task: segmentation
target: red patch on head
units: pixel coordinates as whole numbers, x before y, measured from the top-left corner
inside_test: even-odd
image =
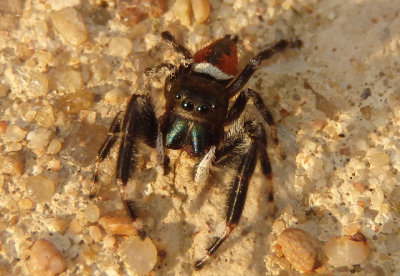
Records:
[[[220,69],[220,70],[226,74],[232,75],[236,75],[237,71],[238,62],[236,42],[228,36],[217,40],[212,43],[211,44],[195,53],[193,57],[195,63],[209,63]]]

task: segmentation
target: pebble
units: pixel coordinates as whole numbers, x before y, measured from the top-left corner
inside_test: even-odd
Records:
[[[61,217],[54,217],[47,219],[46,219],[45,223],[50,232],[57,232],[61,234],[64,234],[68,228],[69,226],[69,220],[67,217],[63,217],[59,216]]]
[[[18,126],[16,125],[10,125],[6,128],[5,135],[6,139],[10,141],[17,142],[18,142],[24,139],[27,132]]]
[[[81,90],[75,93],[68,94],[60,98],[59,103],[59,108],[67,112],[67,113],[74,114],[78,113],[82,110],[85,110],[90,108],[93,104],[93,97],[92,93],[88,90]]]
[[[174,5],[172,9],[173,12],[177,20],[178,19],[182,25],[186,26],[190,26],[190,21],[191,23],[190,16],[190,8],[191,8],[190,4],[190,0],[177,0]]]
[[[73,8],[68,7],[61,10],[52,12],[50,15],[50,17],[54,27],[57,31],[63,38],[66,42],[73,46],[78,46],[84,43],[88,38],[85,24],[79,12]]]
[[[6,130],[8,126],[7,122],[3,121],[0,121],[0,134],[5,134]]]
[[[359,182],[354,182],[353,185],[354,189],[360,193],[363,193],[365,190],[365,188],[363,184]]]
[[[371,119],[371,116],[373,108],[371,106],[367,105],[367,106],[362,107],[361,106],[360,111],[364,119],[369,120]]]
[[[42,37],[46,37],[48,33],[48,26],[45,20],[41,21],[38,21],[34,28],[36,35]]]
[[[37,50],[30,60],[29,60],[25,63],[36,70],[35,71],[41,72],[43,73],[48,71],[49,67],[54,65],[54,57],[52,53],[48,51],[44,50]],[[42,24],[38,24],[36,27],[40,26]]]
[[[92,75],[93,81],[97,82],[105,80],[110,75],[111,71],[111,64],[108,62],[102,59],[99,59],[92,70]]]
[[[18,114],[24,121],[29,123],[33,121],[36,116],[37,112],[37,111],[32,110],[33,108],[29,103],[25,102],[26,103],[21,103],[18,109],[17,110]]]
[[[37,96],[46,96],[49,90],[49,82],[46,74],[34,72],[32,72],[30,79],[30,80],[27,85],[27,90],[28,90]]]
[[[71,0],[67,1],[63,0],[47,0],[46,3],[50,5],[52,10],[60,10],[68,7],[72,7],[75,6],[80,5],[81,1],[82,0]]]
[[[116,242],[117,242],[115,237],[111,235],[108,235],[108,234],[104,237],[103,241],[104,247],[109,248],[113,248],[115,246]]]
[[[8,94],[10,90],[8,86],[3,84],[0,84],[0,98],[2,97],[6,97]]]
[[[277,238],[277,244],[280,246],[284,256],[289,262],[297,271],[308,272],[312,272],[316,268],[317,264],[317,257],[318,249],[317,251],[316,241],[306,232],[302,230],[294,228],[288,228],[283,231]]]
[[[121,23],[125,25],[130,27],[134,26],[137,27],[139,22],[143,21],[145,19],[149,16],[153,18],[158,18],[167,11],[168,7],[166,0],[151,0],[145,1],[136,0],[132,1],[120,1],[117,6],[117,8]]]
[[[152,0],[149,2],[150,6],[149,15],[152,17],[157,18],[164,14],[168,9],[168,5],[166,0]]]
[[[322,130],[327,124],[326,120],[318,119],[312,120],[311,125],[314,131]]]
[[[361,139],[359,139],[355,144],[355,145],[358,150],[365,151],[367,150],[368,146],[365,140]]]
[[[137,231],[135,227],[133,226],[131,218],[125,215],[119,215],[113,214],[111,215],[104,216],[99,219],[99,221],[100,225],[104,228],[107,233],[108,234],[112,235],[127,236],[137,235]]]
[[[355,235],[349,236],[333,237],[328,240],[323,247],[325,253],[329,260],[328,261],[331,266],[338,267],[356,265],[361,263],[366,260],[370,252],[370,249],[367,242],[365,237],[360,233],[356,233]]]
[[[26,187],[26,191],[28,195],[31,200],[37,203],[41,203],[49,201],[52,197],[55,191],[55,182],[42,175],[35,175],[37,176],[32,176],[27,179]]]
[[[22,199],[18,202],[18,206],[23,210],[29,210],[33,208],[33,203],[30,199],[26,198],[23,199]]]
[[[131,52],[133,47],[132,43],[128,38],[120,37],[113,37],[110,41],[106,53],[111,56],[123,58],[127,57]]]
[[[56,154],[60,151],[62,147],[62,143],[58,140],[56,139],[52,139],[49,144],[46,151],[47,154]]]
[[[47,128],[48,128],[52,127],[55,123],[55,121],[54,110],[52,106],[48,104],[44,104],[37,112],[35,119],[37,125]]]
[[[51,88],[53,88],[59,91],[75,92],[81,89],[83,85],[82,75],[79,71],[70,69],[60,69],[53,72],[52,72],[50,80],[51,84]]]
[[[79,119],[80,121],[84,121],[88,123],[89,124],[95,124],[96,122],[96,113],[95,111],[85,110],[81,110],[79,113]]]
[[[18,58],[22,61],[26,61],[27,60],[34,54],[35,50],[25,43],[20,42],[16,44],[15,53]]]
[[[120,244],[119,248],[119,252],[121,257],[128,266],[132,269],[135,274],[143,275],[149,273],[154,267],[156,263],[157,259],[157,250],[151,239],[147,237],[143,240],[138,236],[134,235],[125,240]]]
[[[209,15],[210,11],[210,5],[208,0],[191,0],[192,9],[194,14],[194,16],[196,23],[200,24],[206,21]]]
[[[52,171],[57,172],[61,169],[61,164],[60,160],[56,159],[54,159],[50,160],[47,164],[47,168],[50,170],[54,170]]]
[[[97,242],[101,241],[102,237],[102,235],[101,231],[99,227],[95,225],[89,226],[89,229],[88,229],[90,237],[96,242]]]
[[[100,211],[97,205],[92,203],[90,203],[86,208],[84,212],[84,215],[87,220],[92,223],[98,221],[100,215]]]
[[[70,116],[65,112],[61,110],[58,110],[55,114],[55,119],[56,117],[55,123],[56,129],[61,132],[66,132],[70,129],[71,123]],[[57,109],[59,108],[58,106]]]
[[[75,218],[75,219],[72,220],[69,226],[69,230],[70,229],[72,233],[77,234],[81,233],[83,229],[83,227],[79,221],[79,220]]]
[[[40,127],[36,129],[29,132],[26,137],[26,140],[28,140],[28,147],[35,151],[39,154],[44,153],[44,151],[51,139],[52,134],[53,134],[51,130],[50,130],[46,128]]]
[[[103,7],[99,6],[101,7],[95,8],[90,12],[90,16],[94,23],[96,24],[105,26],[111,18],[111,16],[108,10],[104,7]]]
[[[97,155],[99,149],[105,138],[108,130],[104,127],[84,122],[74,126],[74,127],[66,139],[64,143],[65,154],[68,159],[84,167],[91,165],[94,161]]]
[[[123,1],[125,2],[120,2],[118,5],[118,13],[122,24],[131,27],[136,25],[147,17],[146,13],[140,5],[135,5],[135,4],[131,2],[127,2]]]
[[[368,160],[370,164],[372,167],[381,168],[389,164],[389,158],[387,154],[383,152],[381,152],[373,148],[369,150],[367,154]]]
[[[36,241],[33,245],[31,249],[30,256],[28,263],[31,272],[35,275],[41,275],[50,276],[58,274],[66,270],[67,266],[66,262],[64,258],[57,248],[54,247],[53,244],[46,240],[42,239]]]
[[[11,154],[6,155],[4,154],[0,154],[0,173],[3,174],[7,174],[15,176],[21,176],[24,170],[24,160],[23,155],[22,155],[18,153],[13,153]]]
[[[120,106],[126,102],[128,95],[125,91],[119,88],[114,88],[106,93],[104,97],[105,100],[107,104]]]
[[[5,145],[4,151],[7,152],[17,152],[22,150],[22,144],[17,142],[10,142]]]

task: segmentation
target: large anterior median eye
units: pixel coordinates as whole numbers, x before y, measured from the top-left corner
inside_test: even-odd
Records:
[[[184,110],[188,111],[192,111],[194,109],[194,105],[190,100],[186,100],[182,102],[182,105],[181,105]]]

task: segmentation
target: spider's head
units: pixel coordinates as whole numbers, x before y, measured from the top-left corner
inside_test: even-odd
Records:
[[[228,105],[228,100],[226,89],[224,86],[217,82],[201,76],[188,74],[188,75],[179,76],[171,82],[166,84],[165,91],[167,112],[171,112],[188,119],[203,122],[207,122],[213,124],[221,123],[225,118]]]

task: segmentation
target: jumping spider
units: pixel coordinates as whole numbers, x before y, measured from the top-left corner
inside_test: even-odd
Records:
[[[225,231],[212,243],[204,257],[194,264],[195,269],[200,269],[222,244],[239,222],[243,209],[250,179],[254,171],[257,159],[260,159],[262,173],[268,179],[272,178],[270,162],[266,150],[267,141],[264,124],[269,126],[273,143],[284,159],[284,155],[280,149],[274,120],[259,94],[250,88],[242,89],[261,63],[275,54],[289,48],[301,48],[301,40],[290,41],[282,40],[253,57],[240,73],[236,76],[238,61],[236,44],[238,37],[228,35],[214,42],[192,55],[186,48],[179,44],[169,32],[164,32],[160,35],[184,60],[178,67],[167,62],[146,70],[148,77],[163,71],[170,72],[165,80],[164,95],[166,102],[166,111],[160,118],[156,118],[154,107],[149,96],[133,94],[124,113],[119,112],[113,120],[107,137],[99,151],[93,174],[93,183],[98,186],[98,173],[99,165],[108,155],[113,144],[121,137],[116,168],[116,178],[120,188],[120,193],[126,209],[132,220],[136,218],[131,202],[126,195],[126,185],[131,176],[131,171],[135,158],[135,145],[138,139],[157,150],[159,164],[167,166],[168,159],[164,154],[164,147],[170,149],[183,149],[192,157],[201,160],[195,169],[195,183],[207,179],[210,166],[234,168],[237,172],[228,192]],[[250,98],[261,115],[264,122],[258,123],[254,120],[248,120],[235,127],[237,131],[229,135],[224,132],[224,127],[233,124],[238,124],[238,119]],[[230,100],[237,96],[230,106]]]

